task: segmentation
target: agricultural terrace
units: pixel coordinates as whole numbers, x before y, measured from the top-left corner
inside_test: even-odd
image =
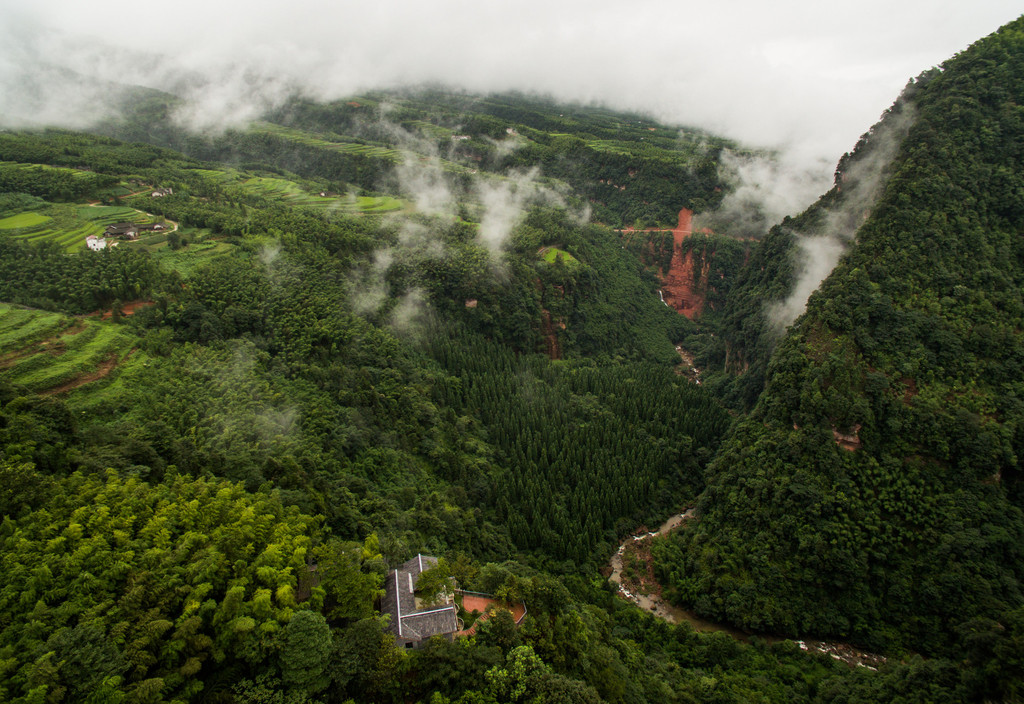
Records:
[[[257,123],[249,129],[254,133],[271,134],[304,145],[340,152],[385,160],[394,163],[402,162],[405,158],[403,151],[399,149],[357,141],[352,138],[335,135],[318,135],[269,123]],[[451,161],[440,159],[440,165],[445,171],[468,173],[471,169]],[[431,130],[443,129],[423,121],[422,125],[429,125]],[[416,121],[415,126],[420,128],[420,122]]]
[[[120,222],[151,223],[155,221],[152,217],[128,207],[114,206],[95,206],[64,204],[49,204],[32,211],[19,213],[0,219],[0,236],[8,236],[37,243],[47,241],[54,241],[69,252],[82,250],[85,246],[85,238],[90,235],[103,236],[105,226]]]
[[[447,140],[451,138],[453,134],[452,130],[432,123],[424,120],[411,120],[402,123],[402,126],[408,129],[418,131],[425,136],[429,138]]]
[[[396,211],[404,208],[405,204],[399,199],[388,196],[379,197],[329,194],[321,196],[315,184],[301,182],[280,177],[258,176],[233,170],[192,169],[193,172],[198,173],[224,186],[234,186],[248,193],[272,200],[282,201],[292,205],[329,209],[353,214],[358,213],[372,214]]]
[[[164,271],[175,271],[183,278],[189,278],[198,270],[212,261],[231,252],[237,247],[227,242],[215,240],[193,242],[183,249],[174,250],[161,244],[148,247],[154,259]],[[202,233],[209,233],[204,229],[197,237],[202,237]]]
[[[44,395],[66,392],[107,376],[131,354],[137,338],[124,326],[94,317],[75,317],[0,303],[0,375],[14,383]]]
[[[270,134],[305,145],[341,152],[354,154],[396,162],[402,161],[403,156],[400,150],[378,145],[370,144],[358,141],[351,137],[344,137],[337,135],[315,135],[311,133],[270,123],[257,123],[250,128],[252,132]]]

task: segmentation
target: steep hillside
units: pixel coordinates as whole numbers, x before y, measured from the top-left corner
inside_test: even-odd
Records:
[[[662,548],[661,569],[681,600],[707,614],[759,630],[789,634],[810,632],[850,638],[882,648],[905,646],[936,653],[948,645],[961,624],[979,616],[997,619],[1024,601],[1024,498],[1021,469],[1024,447],[1024,109],[1024,20],[1018,20],[922,77],[894,109],[914,117],[872,209],[857,213],[856,239],[772,355],[766,371],[766,387],[750,417],[739,422],[710,470],[699,524]],[[821,206],[779,228],[752,261],[753,268],[776,266],[787,242],[831,212]],[[849,158],[840,165],[836,190],[823,200],[841,203],[849,188],[843,174],[854,167]]]

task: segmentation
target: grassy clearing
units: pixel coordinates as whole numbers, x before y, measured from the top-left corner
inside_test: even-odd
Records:
[[[698,147],[686,142],[678,142],[670,148],[653,144],[647,142],[591,139],[586,141],[587,146],[596,151],[601,152],[655,159],[675,163],[680,162],[681,159],[692,157],[698,154]]]
[[[84,170],[40,164],[14,162],[8,161],[0,161],[0,167],[5,168],[14,168],[32,171],[49,171],[70,174],[73,178],[84,179],[88,179],[96,177],[93,172]]]
[[[319,136],[306,132],[269,123],[257,123],[250,129],[254,132],[272,134],[304,145],[367,156],[397,162],[402,160],[402,153],[398,150],[383,146],[363,143],[337,135],[329,135]]]
[[[142,350],[134,350],[120,359],[115,373],[82,386],[67,395],[65,402],[70,411],[79,415],[109,417],[123,411],[124,403],[134,371],[149,365],[153,359]]]
[[[1,219],[0,220],[0,230],[5,230],[36,227],[45,223],[52,219],[48,216],[42,215],[36,212],[25,212]]]
[[[452,130],[439,126],[427,121],[421,120],[412,120],[403,123],[403,126],[412,130],[417,130],[426,137],[436,139],[450,139],[453,134]]]
[[[121,197],[129,195],[132,193],[132,189],[125,185],[119,183],[119,185],[101,190],[98,194],[102,196]]]
[[[328,150],[359,155],[381,159],[394,163],[398,163],[406,159],[403,151],[386,146],[355,141],[350,138],[337,135],[318,135],[269,123],[256,123],[250,129],[254,132],[274,135],[301,144]],[[441,158],[440,165],[446,171],[466,173],[472,171],[468,167]],[[423,121],[424,129],[438,130],[443,129]],[[445,131],[450,137],[450,131]]]
[[[0,304],[0,375],[37,393],[53,392],[67,385],[90,382],[105,377],[131,352],[137,340],[129,327],[93,318],[72,318],[64,315]]]
[[[106,225],[121,222],[143,222],[148,220],[145,215],[131,208],[123,206],[79,206],[77,214],[81,219]]]
[[[567,251],[554,247],[543,247],[538,253],[542,260],[550,264],[553,264],[560,259],[565,266],[576,266],[580,265],[579,260],[574,257]]]

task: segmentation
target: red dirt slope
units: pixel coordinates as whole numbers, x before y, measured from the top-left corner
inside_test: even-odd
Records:
[[[695,274],[692,252],[682,253],[682,242],[692,234],[692,211],[684,208],[680,211],[678,225],[673,231],[674,250],[669,269],[664,275],[662,290],[665,302],[671,307],[686,317],[692,319],[701,314],[705,301],[703,294],[694,283],[699,280],[705,280],[707,272],[702,270],[697,278]]]

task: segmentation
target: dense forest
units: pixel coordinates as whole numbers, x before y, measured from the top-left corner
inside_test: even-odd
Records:
[[[1020,700],[1024,641],[1021,364],[1024,204],[1024,28],[1019,21],[916,80],[837,169],[836,186],[811,209],[776,226],[759,244],[698,232],[674,248],[671,232],[618,232],[608,226],[674,226],[680,208],[713,211],[730,187],[717,163],[730,141],[633,115],[518,95],[478,96],[434,90],[371,93],[325,105],[295,98],[246,129],[199,137],[174,125],[175,96],[128,88],[123,117],[88,133],[51,130],[0,132],[0,700],[16,702],[593,702],[950,702]],[[470,635],[399,649],[382,598],[390,570],[420,553],[442,558],[431,578],[526,607],[519,624],[504,610],[477,622]],[[748,631],[742,638],[667,622],[619,597],[601,569],[627,536],[693,505],[699,518],[653,546],[667,598]],[[769,312],[795,288],[801,240],[834,236],[836,226],[847,230],[846,253],[787,331]],[[694,322],[666,307],[658,292],[674,256],[686,256],[707,305]],[[790,640],[808,635],[848,641],[889,656],[880,668],[854,667]],[[123,221],[148,228],[135,238],[112,234]],[[705,369],[702,384],[684,361],[688,349]],[[86,249],[85,236],[107,239],[99,252]]]
[[[837,171],[836,187],[808,212],[777,227],[751,260],[763,266],[736,285],[747,289],[732,305],[749,306],[756,299],[782,298],[794,273],[793,242],[840,210],[853,187],[847,175],[888,122],[912,110],[914,121],[889,167],[880,194],[839,264],[808,302],[807,309],[775,347],[765,309],[747,321],[733,308],[735,330],[723,332],[726,341],[745,336],[749,373],[767,381],[750,415],[736,424],[708,472],[699,525],[664,547],[660,568],[680,601],[747,627],[783,633],[813,633],[852,639],[880,649],[907,648],[932,654],[956,652],[961,631],[1007,628],[1022,601],[1024,519],[1020,478],[1022,434],[1021,380],[1024,266],[1024,179],[1024,124],[1017,104],[1024,100],[1024,25],[1019,21],[916,80]]]

